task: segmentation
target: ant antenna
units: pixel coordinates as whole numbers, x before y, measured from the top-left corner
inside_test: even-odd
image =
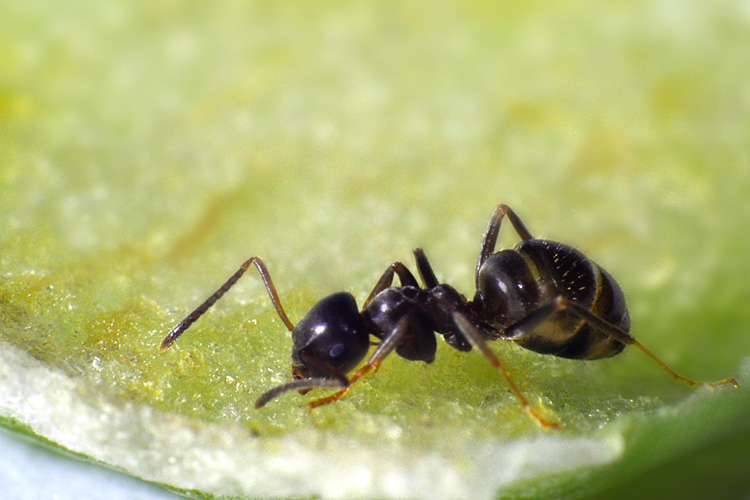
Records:
[[[170,347],[177,339],[184,332],[196,321],[219,299],[230,289],[249,268],[252,264],[257,268],[273,304],[279,316],[289,331],[293,330],[294,326],[289,319],[284,310],[277,292],[269,273],[263,261],[259,257],[255,256],[244,262],[240,268],[213,294],[171,330],[161,343],[159,351],[163,351]]]
[[[349,385],[349,381],[345,378],[328,379],[324,378],[315,378],[301,379],[277,386],[263,393],[255,402],[254,407],[256,410],[261,408],[269,402],[285,392],[296,390],[300,390],[320,388],[324,388],[341,389],[345,388]]]

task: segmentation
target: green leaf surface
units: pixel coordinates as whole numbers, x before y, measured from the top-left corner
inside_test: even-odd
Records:
[[[205,3],[74,2],[20,2],[0,6],[0,424],[88,458],[201,498],[589,498],[666,485],[688,498],[748,495],[750,483],[735,471],[750,444],[750,307],[750,156],[749,17],[745,3],[688,1],[495,3],[233,2]],[[492,345],[535,408],[565,424],[561,432],[545,432],[529,419],[498,374],[475,353],[459,353],[442,342],[431,366],[390,357],[375,377],[358,384],[344,400],[309,413],[301,406],[315,396],[289,393],[256,412],[252,402],[266,389],[289,380],[290,338],[256,276],[245,278],[167,352],[158,353],[162,337],[253,254],[264,258],[292,322],[328,293],[347,289],[361,302],[391,261],[412,265],[411,249],[424,247],[439,277],[470,297],[481,235],[495,205],[511,204],[534,235],[574,244],[616,277],[627,295],[634,335],[680,374],[707,382],[737,375],[741,387],[689,388],[672,380],[636,349],[597,363],[560,360],[497,341]],[[723,465],[706,477],[704,455]],[[500,244],[514,245],[513,232],[504,227]]]

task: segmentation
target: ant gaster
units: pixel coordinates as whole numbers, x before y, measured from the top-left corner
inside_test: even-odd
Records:
[[[293,381],[273,388],[260,396],[255,403],[256,410],[285,391],[298,390],[303,393],[315,388],[337,388],[337,392],[307,404],[310,409],[337,401],[347,393],[355,382],[371,371],[376,371],[387,356],[394,351],[405,359],[432,363],[436,352],[436,332],[454,349],[466,352],[474,348],[500,373],[524,409],[544,428],[558,428],[559,424],[543,417],[532,407],[488,345],[488,341],[500,339],[512,341],[526,349],[565,358],[590,360],[610,357],[619,353],[628,345],[635,345],[672,377],[691,386],[703,384],[678,375],[629,334],[630,321],[622,290],[609,274],[579,251],[565,244],[534,238],[511,208],[501,203],[494,212],[484,236],[475,272],[476,293],[469,301],[451,286],[438,281],[422,248],[414,250],[417,270],[422,282],[422,287],[404,264],[395,262],[388,266],[359,311],[353,296],[346,292],[334,293],[320,300],[295,327],[287,317],[269,273],[260,257],[252,257],[211,296],[169,332],[159,348],[163,351],[229,290],[252,265],[257,268],[275,308],[284,324],[292,333],[292,369]],[[494,252],[501,224],[506,216],[522,241],[513,248]],[[378,339],[373,354],[351,377],[346,377],[365,357],[371,346],[370,335]],[[733,377],[709,385],[738,384]],[[395,275],[400,279],[400,286],[392,286]]]

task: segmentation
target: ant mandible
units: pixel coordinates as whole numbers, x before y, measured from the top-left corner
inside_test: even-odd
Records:
[[[335,388],[339,391],[308,403],[309,410],[337,401],[349,392],[354,383],[368,373],[377,371],[384,359],[394,351],[405,359],[432,363],[437,347],[435,333],[439,333],[450,346],[464,352],[475,348],[502,376],[519,402],[535,421],[545,428],[559,428],[559,423],[545,418],[532,407],[488,345],[488,341],[500,339],[512,341],[526,349],[563,358],[591,360],[610,357],[620,353],[628,345],[634,345],[675,379],[691,386],[703,385],[675,373],[629,333],[630,322],[622,290],[609,274],[579,251],[565,244],[534,238],[511,208],[501,203],[494,212],[484,235],[475,273],[476,292],[472,300],[468,300],[450,285],[439,282],[423,250],[413,250],[423,288],[404,264],[395,262],[388,266],[359,311],[353,296],[346,292],[334,293],[320,300],[295,327],[288,318],[266,266],[259,257],[251,257],[212,295],[169,332],[159,348],[165,350],[237,282],[252,264],[257,268],[278,315],[292,335],[292,382],[273,387],[254,402],[256,410],[284,392],[298,390],[303,394],[314,388]],[[506,216],[522,241],[513,248],[494,252],[502,221]],[[377,339],[377,347],[366,363],[347,378],[348,374],[363,360],[370,348],[370,335]],[[709,385],[738,384],[733,377]],[[392,286],[395,275],[400,279],[400,286]]]

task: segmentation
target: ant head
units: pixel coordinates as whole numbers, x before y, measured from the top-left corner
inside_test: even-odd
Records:
[[[308,378],[317,377],[328,378],[339,377],[353,369],[365,356],[369,348],[369,335],[364,325],[353,296],[345,292],[339,292],[325,297],[312,307],[305,317],[294,327],[292,334],[294,343],[292,353],[292,370],[295,378]]]

